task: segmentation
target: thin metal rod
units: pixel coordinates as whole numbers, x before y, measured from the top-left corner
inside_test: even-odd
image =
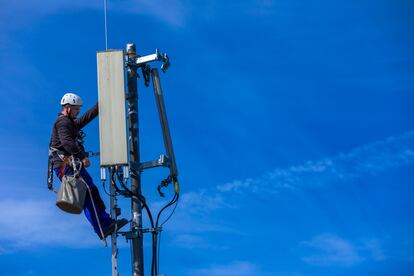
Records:
[[[108,50],[108,38],[107,21],[107,0],[104,0],[104,20],[105,28],[104,26],[105,30],[105,50]]]
[[[116,231],[113,232],[111,236],[112,256],[112,276],[119,276],[118,267],[118,256],[117,239],[117,235]],[[114,183],[112,183],[113,179],[112,178],[113,168],[109,168],[110,182],[110,200],[111,218],[115,220],[117,219],[117,199],[116,199]]]

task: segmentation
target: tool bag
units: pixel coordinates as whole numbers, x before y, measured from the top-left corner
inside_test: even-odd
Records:
[[[73,176],[64,175],[62,178],[62,182],[58,191],[56,204],[59,208],[68,213],[76,214],[80,214],[83,210],[85,198],[87,190],[87,185],[83,179],[79,177]]]

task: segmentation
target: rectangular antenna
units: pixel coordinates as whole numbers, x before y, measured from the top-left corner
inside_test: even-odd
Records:
[[[126,119],[125,84],[124,54],[123,50],[97,51],[98,87],[99,113],[100,152],[100,166],[123,165],[128,165],[128,155]]]

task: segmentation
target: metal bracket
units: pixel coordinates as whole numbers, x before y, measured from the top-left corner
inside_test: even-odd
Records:
[[[156,49],[154,54],[152,54],[144,56],[137,56],[129,57],[126,65],[130,65],[140,67],[144,66],[148,63],[155,61],[162,61],[163,63],[161,66],[161,70],[165,73],[170,66],[171,65],[169,59],[168,55],[165,53],[160,53],[158,49]]]
[[[132,230],[127,232],[118,232],[118,234],[124,235],[127,240],[130,239],[134,239],[138,238],[142,236],[142,231],[138,231],[140,230],[136,228]]]
[[[157,232],[161,232],[162,231],[162,227],[159,227],[155,228],[141,228],[143,229],[134,228],[133,230],[125,232],[118,232],[118,234],[125,236],[126,239],[134,239],[142,236],[142,234],[147,233]]]
[[[142,231],[142,233],[149,233],[156,232],[160,232],[162,231],[162,227],[158,227],[154,228],[149,228],[141,229]]]
[[[131,161],[130,162],[130,166],[133,170],[141,172],[144,170],[157,167],[169,167],[171,162],[170,163],[170,159],[166,156],[164,155],[160,155],[160,157],[158,160],[154,160],[145,162],[138,164],[137,162]]]

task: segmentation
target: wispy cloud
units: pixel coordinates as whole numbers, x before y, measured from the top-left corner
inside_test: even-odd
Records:
[[[266,190],[268,192],[277,192],[283,189],[298,189],[307,185],[327,185],[336,182],[340,182],[349,181],[365,175],[377,175],[385,171],[395,168],[409,165],[414,163],[414,132],[411,131],[399,136],[393,136],[386,139],[361,146],[347,153],[342,153],[334,157],[330,157],[315,161],[308,161],[303,164],[286,168],[277,168],[256,178],[250,178],[242,180],[237,180],[217,186],[218,192],[253,192]]]
[[[332,234],[321,234],[308,241],[301,242],[300,246],[306,250],[307,250],[306,254],[303,254],[302,261],[311,265],[320,266],[355,266],[366,261],[374,261],[376,262],[385,260],[387,258],[385,255],[380,241],[375,239],[361,240],[351,241]]]
[[[384,253],[384,251],[379,241],[374,239],[370,239],[362,243],[361,248],[362,251],[366,251],[368,256],[375,261],[382,261],[386,259],[388,259],[387,258]]]
[[[95,246],[99,246],[100,241],[95,234],[82,215],[78,216],[65,214],[53,206],[55,202],[47,200],[30,200],[8,199],[0,201],[1,218],[0,223],[0,254],[5,254],[24,249],[30,249],[39,246],[48,246],[57,247],[61,246],[79,248]]]
[[[344,266],[351,266],[356,265],[363,261],[363,259],[358,253],[355,247],[351,242],[336,236],[328,234],[324,234],[316,237],[310,241],[301,242],[303,243],[301,244],[315,252],[309,255],[302,257],[302,260],[307,263],[312,265],[327,266],[335,265]]]
[[[220,209],[224,207],[230,208],[235,207],[230,204],[226,202],[222,195],[218,194],[212,194],[204,190],[197,192],[192,192],[184,193],[181,197],[181,201],[180,203],[181,207],[194,213],[208,213],[212,211]]]

